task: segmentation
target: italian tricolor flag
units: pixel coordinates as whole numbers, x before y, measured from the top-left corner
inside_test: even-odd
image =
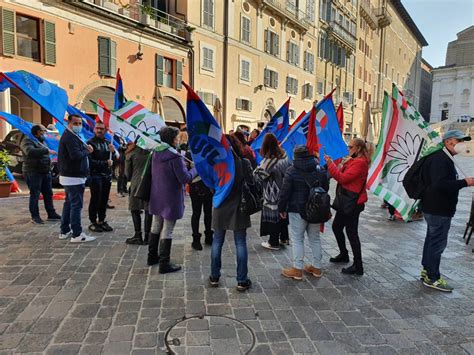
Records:
[[[422,157],[442,148],[442,140],[438,133],[432,130],[420,114],[397,87],[393,84],[392,97],[386,91],[384,95],[381,129],[377,146],[372,161],[367,183],[367,188],[377,196],[394,206],[404,220],[409,221],[419,202],[409,198],[402,184],[404,176],[413,163]]]

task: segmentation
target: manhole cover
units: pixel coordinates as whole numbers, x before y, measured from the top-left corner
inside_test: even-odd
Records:
[[[214,354],[224,354],[228,355],[237,354],[249,354],[254,347],[256,339],[254,333],[250,327],[242,321],[227,316],[206,314],[204,315],[186,317],[178,321],[166,331],[164,339],[166,348],[169,354],[184,354],[188,351],[197,351],[204,348]]]

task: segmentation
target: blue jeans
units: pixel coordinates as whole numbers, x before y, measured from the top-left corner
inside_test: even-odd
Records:
[[[33,172],[29,173],[24,174],[26,182],[30,191],[29,206],[29,210],[32,218],[40,218],[39,207],[39,200],[40,194],[42,194],[46,211],[47,211],[48,217],[53,216],[55,213],[53,202],[52,178],[50,173],[38,173]]]
[[[237,270],[237,274],[236,278],[238,283],[242,283],[248,281],[248,254],[246,240],[246,229],[234,230],[234,240],[236,248]],[[211,277],[218,279],[221,275],[221,254],[226,232],[225,230],[217,230],[214,232],[211,255]]]
[[[306,231],[313,256],[312,266],[319,269],[321,268],[321,261],[322,257],[320,235],[320,224],[313,224],[309,223],[301,217],[299,213],[289,213],[289,219],[290,235],[292,246],[293,266],[298,269],[303,269],[304,265],[304,235]]]
[[[82,232],[81,219],[81,213],[83,205],[83,198],[85,187],[84,183],[80,185],[64,186],[66,197],[63,208],[61,220],[61,234],[68,234],[72,229],[73,236],[75,237],[79,236]]]
[[[441,256],[447,245],[448,238],[448,234],[450,227],[452,218],[448,217],[428,214],[424,213],[424,217],[427,223],[427,231],[423,250],[422,265],[427,271],[428,276],[431,281],[437,281],[440,277],[440,269],[439,271]]]

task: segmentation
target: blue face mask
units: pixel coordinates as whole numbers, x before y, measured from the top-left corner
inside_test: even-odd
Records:
[[[72,131],[77,134],[79,134],[80,133],[82,129],[82,125],[78,125],[80,126],[74,126],[72,127]]]

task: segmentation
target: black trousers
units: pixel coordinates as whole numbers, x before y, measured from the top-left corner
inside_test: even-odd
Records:
[[[362,259],[360,239],[359,240],[358,229],[359,217],[364,208],[364,205],[358,205],[352,213],[347,215],[341,212],[337,212],[333,221],[332,228],[341,254],[348,254],[345,241],[344,228],[352,250],[354,259],[354,263],[356,267],[362,267]]]
[[[92,223],[105,221],[107,205],[109,197],[111,186],[111,179],[107,177],[102,177],[94,176],[90,178],[89,184],[90,192],[91,196],[89,206],[89,218]]]
[[[192,212],[191,223],[193,236],[199,235],[199,225],[201,213],[202,209],[204,212],[204,219],[205,231],[209,233],[212,229],[212,194],[202,196],[191,191],[190,192],[190,196],[192,204]]]

